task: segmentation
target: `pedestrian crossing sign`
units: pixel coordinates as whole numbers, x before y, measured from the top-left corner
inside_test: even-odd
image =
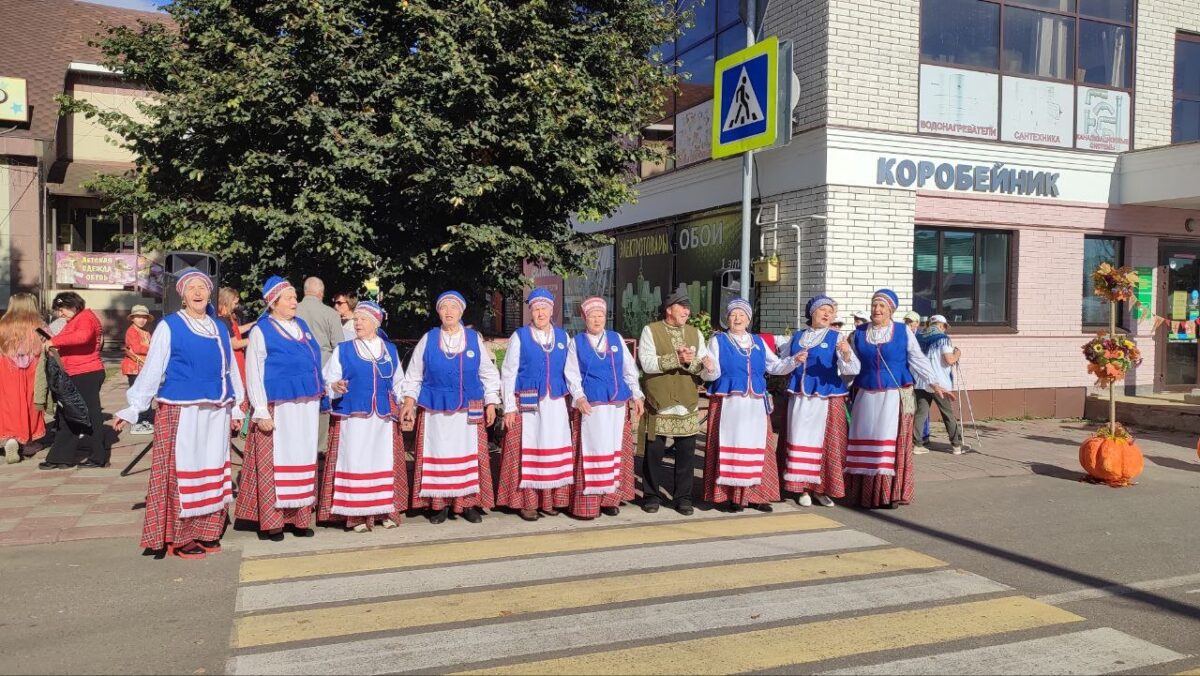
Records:
[[[716,159],[774,145],[776,141],[778,129],[778,86],[779,46],[778,39],[773,36],[723,58],[716,63],[714,77],[714,105],[718,107],[713,116],[712,139],[712,158]]]

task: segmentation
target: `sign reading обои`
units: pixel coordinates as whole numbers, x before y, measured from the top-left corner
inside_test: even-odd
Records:
[[[885,186],[898,186],[906,188],[932,188],[947,190],[1059,197],[1058,180],[1060,176],[1058,172],[1021,168],[1011,168],[1002,163],[979,165],[907,159],[880,156],[877,161],[876,185]]]

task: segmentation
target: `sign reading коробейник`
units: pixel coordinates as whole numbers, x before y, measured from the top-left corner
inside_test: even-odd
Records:
[[[1059,193],[1058,181],[1060,173],[1041,170],[1008,167],[1004,164],[980,165],[907,159],[882,156],[878,158],[876,184],[882,186],[897,186],[905,188],[932,188],[947,190],[1057,197]]]

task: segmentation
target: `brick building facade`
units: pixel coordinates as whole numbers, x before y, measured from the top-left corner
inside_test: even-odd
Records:
[[[801,92],[791,144],[757,153],[755,255],[779,257],[779,281],[755,284],[759,330],[783,334],[803,321],[797,307],[816,292],[838,298],[843,314],[867,307],[872,290],[885,285],[899,293],[902,309],[950,316],[977,416],[1080,415],[1089,382],[1079,348],[1107,319],[1107,311],[1090,292],[1085,274],[1101,259],[1138,267],[1154,281],[1146,316],[1125,307],[1119,325],[1138,339],[1146,360],[1125,381],[1129,390],[1189,389],[1200,385],[1195,324],[1200,317],[1200,188],[1191,177],[1199,170],[1200,98],[1200,14],[1189,0],[1035,3],[1018,0],[773,0],[762,33],[793,41]],[[699,216],[735,212],[740,199],[740,161],[703,161],[708,151],[691,126],[697,115],[667,107],[669,115],[646,140],[676,155],[657,166],[643,166],[639,200],[601,223],[579,223],[578,228],[626,237],[665,226],[675,235]],[[705,82],[702,35],[667,47],[693,83]],[[691,30],[715,34],[720,59],[731,1],[708,2]],[[675,272],[663,286],[677,288],[698,278],[675,237]],[[617,306],[633,265],[617,249],[614,291]]]

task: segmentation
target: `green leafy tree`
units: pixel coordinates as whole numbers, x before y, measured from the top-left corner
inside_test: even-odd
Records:
[[[479,299],[484,291],[517,289],[522,260],[539,258],[560,274],[579,272],[598,237],[573,232],[568,220],[600,218],[633,198],[631,166],[655,155],[632,141],[640,128],[658,118],[675,77],[646,56],[677,32],[682,18],[656,0],[177,0],[164,7],[174,25],[143,23],[137,28],[112,28],[100,41],[106,64],[156,93],[133,117],[64,99],[65,108],[97,115],[108,128],[122,135],[139,158],[133,177],[104,177],[93,184],[107,199],[110,212],[142,214],[146,248],[208,250],[221,256],[223,278],[251,292],[268,274],[321,275],[330,288],[358,287],[365,279],[377,279],[389,309],[403,315],[428,314],[432,294],[453,287]]]

